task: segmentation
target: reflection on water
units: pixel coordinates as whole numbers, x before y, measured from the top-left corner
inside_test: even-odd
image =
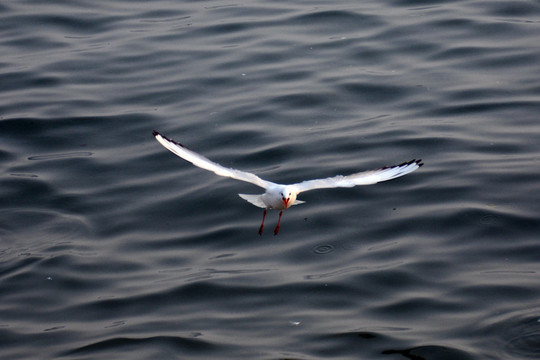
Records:
[[[537,46],[539,6],[529,2],[439,2],[425,6],[406,1],[389,3],[340,1],[327,4],[249,2],[240,4],[186,2],[111,2],[44,3],[4,2],[0,6],[0,73],[0,359],[46,358],[319,359],[381,358],[428,359],[529,359],[539,358],[538,268],[540,230],[538,192],[540,86],[534,75],[540,73],[540,54]],[[320,190],[301,194],[306,204],[288,211],[281,236],[257,236],[261,213],[237,197],[237,193],[257,193],[258,187],[214,176],[166,153],[150,134],[156,128],[223,165],[252,172],[268,180],[286,183],[357,172],[421,157],[428,164],[412,175],[376,186]]]

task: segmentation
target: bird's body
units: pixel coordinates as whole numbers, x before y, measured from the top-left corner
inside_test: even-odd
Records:
[[[340,175],[324,179],[307,180],[299,183],[286,185],[274,183],[260,178],[256,175],[248,172],[224,167],[190,150],[184,146],[154,131],[153,136],[167,149],[198,167],[214,172],[218,175],[252,183],[265,189],[264,193],[259,195],[239,194],[239,196],[254,205],[264,209],[262,223],[258,232],[262,235],[266,213],[268,209],[280,210],[278,223],[274,231],[277,236],[279,229],[282,212],[292,206],[304,203],[296,198],[300,192],[317,189],[343,187],[351,187],[359,185],[368,185],[389,180],[408,174],[423,165],[422,161],[415,159],[401,164],[353,174],[346,176]]]
[[[256,206],[267,209],[284,210],[293,205],[303,204],[304,202],[300,200],[296,200],[297,191],[294,186],[278,185],[272,185],[266,189],[265,193],[258,195],[239,194],[239,196]]]

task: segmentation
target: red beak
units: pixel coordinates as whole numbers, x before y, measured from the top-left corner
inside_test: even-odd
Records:
[[[283,198],[282,200],[286,208],[288,208],[289,198]]]

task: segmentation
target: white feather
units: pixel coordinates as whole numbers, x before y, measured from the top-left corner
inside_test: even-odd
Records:
[[[154,131],[154,136],[162,145],[173,153],[199,167],[213,172],[219,175],[255,184],[266,190],[264,194],[258,195],[239,194],[239,196],[252,204],[261,208],[283,210],[293,205],[301,204],[305,202],[296,199],[298,193],[311,190],[324,188],[351,187],[359,185],[368,185],[393,179],[411,173],[424,164],[420,161],[415,159],[398,165],[352,174],[347,176],[340,175],[323,179],[309,180],[294,184],[288,185],[277,184],[260,178],[256,175],[248,172],[224,167],[188,149],[184,146]]]
[[[369,171],[361,172],[345,176],[340,175],[328,178],[304,181],[293,185],[298,189],[298,192],[302,192],[317,189],[325,188],[348,187],[353,187],[359,185],[369,185],[393,179],[407,174],[414,171],[423,165],[420,160],[415,159],[395,166],[385,167]]]
[[[247,182],[252,183],[265,189],[275,184],[260,178],[254,174],[230,168],[224,167],[210,160],[203,156],[188,149],[184,146],[154,131],[155,138],[166,148],[178,156],[190,162],[194,165],[213,172],[218,175],[228,177]]]

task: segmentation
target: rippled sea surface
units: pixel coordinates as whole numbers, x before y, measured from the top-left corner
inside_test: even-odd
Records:
[[[179,1],[4,1],[0,3],[0,359],[538,359],[540,355],[540,4],[536,1]],[[240,199],[236,193],[260,193],[261,189],[251,184],[223,178],[189,164],[164,149],[152,136],[153,128],[224,165],[253,172],[270,181],[286,183],[350,173],[422,158],[426,165],[408,176],[373,186],[311,191],[299,195],[306,203],[284,212],[279,236],[271,234],[279,214],[270,210],[264,235],[257,234],[263,211]]]

